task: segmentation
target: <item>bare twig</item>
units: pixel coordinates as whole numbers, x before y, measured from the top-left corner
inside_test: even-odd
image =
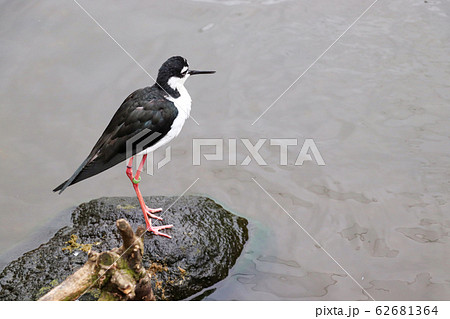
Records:
[[[135,234],[130,225],[125,219],[121,219],[115,222],[123,241],[123,245],[119,248],[114,248],[110,251],[99,253],[90,250],[88,257],[88,261],[78,270],[58,286],[39,299],[40,301],[71,300],[75,300],[91,288],[100,288],[100,294],[99,300],[155,300],[151,285],[151,276],[145,269],[142,264],[143,244],[142,235],[146,230],[139,226]]]

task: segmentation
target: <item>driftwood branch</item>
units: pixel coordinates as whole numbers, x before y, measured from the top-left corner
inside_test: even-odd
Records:
[[[155,300],[151,285],[151,276],[142,265],[142,256],[144,247],[142,237],[145,229],[139,226],[135,234],[129,223],[125,219],[121,219],[115,222],[123,241],[123,245],[118,248],[114,248],[110,251],[99,253],[91,250],[88,255],[88,261],[78,270],[58,286],[39,299],[41,301],[70,300],[75,300],[88,290],[92,288],[96,288],[100,289],[100,295],[99,300]]]

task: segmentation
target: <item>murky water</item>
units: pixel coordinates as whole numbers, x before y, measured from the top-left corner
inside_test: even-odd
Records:
[[[335,1],[247,1],[127,1],[119,5],[100,1],[79,3],[153,76],[169,55],[184,55],[193,68],[218,70],[214,76],[194,77],[186,83],[193,99],[193,120],[187,121],[180,136],[172,142],[172,161],[152,176],[144,176],[141,184],[144,194],[180,195],[199,177],[188,193],[208,194],[230,209],[252,221],[252,238],[228,278],[215,286],[206,299],[341,300],[380,299],[449,299],[450,234],[450,107],[450,1],[379,1],[255,123],[251,125],[342,33],[373,1],[348,1],[337,6]],[[0,175],[0,248],[3,264],[25,250],[35,247],[53,232],[47,223],[58,216],[55,227],[63,223],[68,214],[61,211],[100,196],[135,196],[122,164],[72,187],[59,196],[50,191],[70,175],[83,160],[122,101],[132,90],[152,84],[152,80],[72,1],[6,1],[0,4],[0,59],[2,74],[0,81]],[[203,161],[201,166],[192,166],[192,140],[196,138],[224,138],[225,152],[223,161]],[[313,159],[298,167],[294,164],[305,138],[312,138],[327,165],[319,166]],[[248,165],[240,165],[249,154],[241,139],[255,143],[261,138],[267,139],[259,152],[268,165],[259,166],[253,158]],[[275,138],[297,139],[298,146],[289,146],[288,165],[279,165],[280,147],[269,144]],[[236,139],[237,165],[229,165],[229,139]],[[156,159],[164,157],[163,150],[154,155]]]

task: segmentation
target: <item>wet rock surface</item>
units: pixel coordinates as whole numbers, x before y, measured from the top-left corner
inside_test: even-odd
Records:
[[[144,236],[144,265],[154,273],[152,282],[155,295],[160,300],[179,300],[184,299],[225,278],[241,253],[244,245],[248,238],[247,220],[232,214],[209,198],[197,196],[182,197],[176,202],[177,197],[161,197],[145,197],[146,202],[152,207],[162,207],[166,212],[161,215],[164,219],[164,224],[173,224],[174,228],[165,230],[173,239],[152,235],[147,232]],[[91,244],[94,251],[105,251],[121,245],[121,239],[115,225],[116,220],[123,218],[129,222],[134,230],[140,225],[146,225],[136,198],[118,198],[102,198],[81,204],[72,212],[72,225],[62,228],[46,243],[22,256],[8,265],[0,275],[0,300],[36,300],[83,265],[87,259],[87,251]],[[80,298],[86,300],[96,300],[96,293],[91,291]],[[156,220],[155,225],[162,224]]]

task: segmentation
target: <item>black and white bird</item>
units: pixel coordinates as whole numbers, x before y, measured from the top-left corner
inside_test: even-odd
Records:
[[[155,234],[171,238],[169,235],[160,232],[160,230],[173,227],[173,225],[153,226],[149,217],[161,220],[163,219],[153,213],[162,212],[161,208],[155,209],[149,208],[145,203],[140,192],[138,185],[141,179],[140,175],[147,157],[147,153],[152,152],[170,141],[179,134],[186,119],[190,116],[191,106],[191,98],[184,85],[189,76],[199,74],[212,74],[216,71],[202,71],[190,70],[186,59],[179,56],[174,56],[165,61],[159,70],[156,83],[152,86],[136,90],[127,97],[114,115],[110,122],[86,159],[69,179],[58,186],[52,191],[61,193],[69,186],[102,172],[129,158],[126,173],[133,185],[146,221],[147,230]],[[134,177],[132,170],[133,157],[137,154],[143,155],[141,162]]]

